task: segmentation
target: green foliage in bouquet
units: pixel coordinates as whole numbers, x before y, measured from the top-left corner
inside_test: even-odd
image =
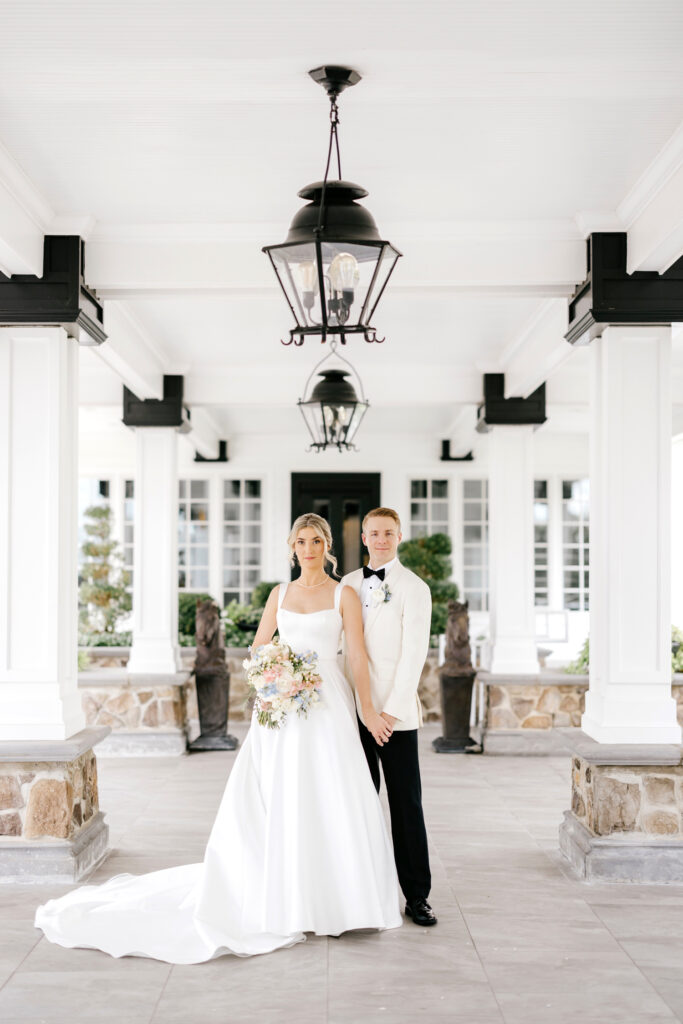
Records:
[[[79,616],[81,631],[89,646],[95,638],[101,636],[117,636],[116,627],[119,620],[131,611],[131,596],[127,589],[130,584],[130,574],[124,567],[118,544],[111,536],[111,509],[109,505],[96,505],[86,508],[84,528],[86,539],[80,548],[83,556],[80,572],[79,602],[80,606]]]
[[[457,600],[459,591],[457,585],[449,581],[452,571],[451,555],[452,545],[450,537],[444,533],[437,533],[430,536],[404,541],[399,545],[398,552],[402,564],[417,574],[429,587],[432,598],[432,611],[431,634],[435,636],[445,633],[448,614],[448,600]]]

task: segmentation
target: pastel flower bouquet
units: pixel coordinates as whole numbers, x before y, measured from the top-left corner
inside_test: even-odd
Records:
[[[296,653],[286,644],[276,638],[272,643],[261,645],[251,651],[251,657],[243,662],[250,694],[253,699],[258,723],[267,728],[280,728],[290,712],[306,717],[309,711],[320,703],[320,688],[323,682],[317,670],[318,657],[315,651]]]

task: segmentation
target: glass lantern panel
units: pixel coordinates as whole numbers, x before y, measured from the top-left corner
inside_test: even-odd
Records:
[[[375,243],[362,244],[347,242],[323,242],[321,248],[326,294],[328,327],[332,330],[336,327],[353,326],[366,323],[372,296],[376,288],[375,273],[382,254],[382,245]]]
[[[351,417],[348,426],[345,439],[348,444],[352,444],[356,434],[364,417],[368,407],[367,403],[362,402],[358,402],[352,409]]]
[[[322,324],[322,316],[315,243],[311,242],[292,245],[280,246],[269,250],[276,272],[295,316],[297,325],[303,327],[310,327]]]
[[[390,245],[386,245],[383,249],[379,262],[376,276],[369,290],[361,321],[364,325],[369,324],[387,281],[399,257],[398,252]]]

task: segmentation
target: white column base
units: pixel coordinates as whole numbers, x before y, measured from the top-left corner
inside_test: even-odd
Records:
[[[521,675],[531,675],[538,674],[540,669],[535,641],[527,638],[497,638],[492,652],[491,664],[489,670],[492,674]]]
[[[181,669],[181,663],[179,647],[169,642],[168,637],[145,637],[138,639],[131,649],[129,660],[126,667],[128,675],[172,675]]]
[[[612,686],[607,697],[589,691],[586,695],[586,709],[581,720],[581,728],[589,736],[600,743],[625,744],[629,743],[654,744],[681,744],[681,728],[677,721],[676,701],[671,694],[671,687],[643,684],[642,686],[626,685],[621,687]]]

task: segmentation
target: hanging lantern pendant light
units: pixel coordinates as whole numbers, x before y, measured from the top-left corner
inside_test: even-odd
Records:
[[[332,338],[330,344],[331,351],[315,366],[306,383],[303,398],[299,399],[298,404],[310,434],[312,443],[309,450],[322,451],[329,447],[336,448],[340,451],[356,450],[353,441],[362,420],[369,406],[364,394],[361,380],[351,363],[337,352],[337,340]],[[320,366],[332,360],[345,365],[333,365],[321,370]],[[321,379],[312,386],[313,379],[317,375]],[[357,384],[358,392],[354,386],[353,377]]]
[[[323,180],[305,187],[297,194],[309,203],[298,211],[291,224],[285,243],[262,248],[269,257],[296,324],[285,344],[302,345],[307,336],[318,336],[322,342],[334,335],[345,345],[347,334],[362,334],[368,342],[381,341],[370,321],[401,253],[387,241],[382,240],[373,217],[368,210],[356,202],[369,194],[361,186],[342,180],[341,163],[337,129],[339,124],[337,98],[345,88],[357,84],[361,76],[352,69],[335,66],[323,66],[308,73],[314,80],[324,87],[330,100],[330,132],[326,166]],[[336,153],[338,180],[328,181],[332,153]]]

